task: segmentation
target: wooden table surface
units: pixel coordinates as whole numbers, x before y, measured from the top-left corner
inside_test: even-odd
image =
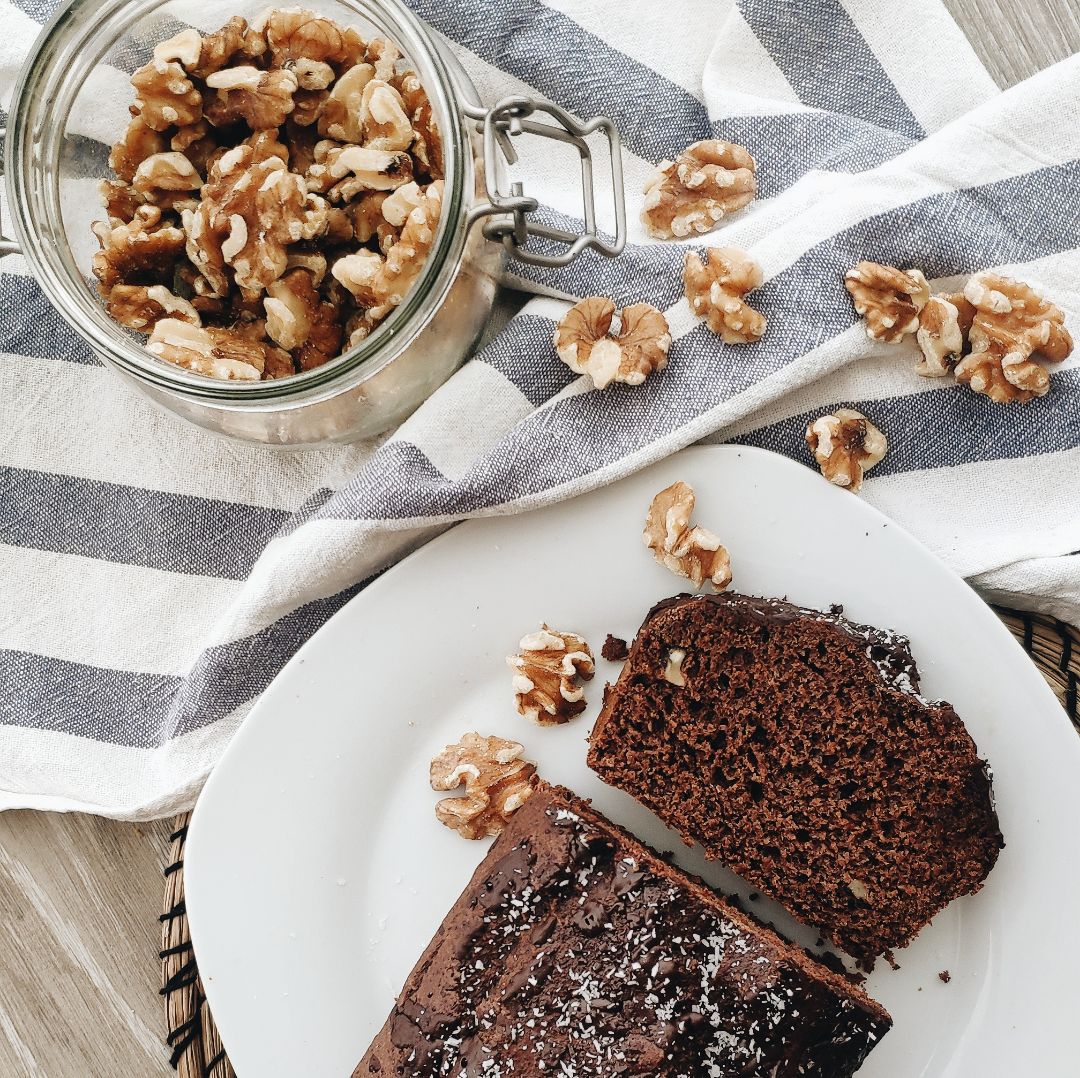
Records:
[[[13,812],[0,815],[0,1075],[4,1078],[141,1078],[171,1073],[162,1043],[165,1030],[159,990],[158,917],[163,894],[162,869],[170,822],[134,826],[84,816]],[[945,0],[994,77],[1004,88],[1080,50],[1080,0]]]

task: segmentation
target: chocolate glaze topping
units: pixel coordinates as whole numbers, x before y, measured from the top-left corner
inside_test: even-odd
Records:
[[[642,801],[668,824],[866,964],[889,948],[903,946],[950,900],[979,889],[1003,845],[993,804],[989,773],[963,723],[949,704],[920,696],[918,671],[905,637],[848,621],[838,606],[826,612],[731,592],[697,596],[680,595],[660,602],[645,617],[617,683],[609,687],[591,737],[589,764],[600,777]]]
[[[655,1075],[685,1078],[738,1075],[754,1078],[819,1075],[841,1078],[852,1074],[892,1021],[851,982],[822,966],[661,859],[565,789],[541,786],[493,847],[413,971],[389,1019],[353,1075],[475,1078],[599,1078]]]

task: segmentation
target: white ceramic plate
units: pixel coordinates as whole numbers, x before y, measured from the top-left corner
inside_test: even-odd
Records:
[[[842,601],[850,617],[910,634],[926,694],[951,699],[992,765],[1006,848],[981,893],[950,905],[898,959],[900,971],[881,965],[867,989],[891,1010],[896,1024],[859,1073],[867,1078],[1030,1076],[1065,1078],[1079,1073],[1075,1036],[1080,927],[1074,901],[1080,890],[1080,743],[1041,676],[988,608],[959,579],[881,514],[797,464],[762,451],[722,447],[692,449],[611,488],[529,515],[466,523],[431,543],[367,588],[303,648],[262,697],[208,782],[194,815],[185,856],[187,899],[195,948],[212,1009],[240,1078],[346,1078],[392,1007],[394,995],[485,851],[435,823],[426,772],[431,755],[469,729],[519,739],[545,776],[592,798],[601,810],[725,890],[749,890],[678,843],[648,812],[589,773],[585,745],[604,684],[619,668],[599,659],[587,713],[562,728],[538,729],[515,714],[504,657],[543,620],[584,634],[597,652],[607,632],[630,638],[652,602],[680,590],[678,580],[653,562],[639,536],[650,496],[678,478],[696,487],[699,522],[719,532],[731,552],[737,589],[818,606]],[[787,917],[760,900],[754,909],[790,927]]]

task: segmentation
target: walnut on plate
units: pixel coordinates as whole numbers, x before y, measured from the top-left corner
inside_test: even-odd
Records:
[[[729,554],[716,535],[703,527],[689,525],[697,501],[693,488],[683,481],[678,481],[655,495],[650,504],[643,533],[643,540],[658,562],[680,576],[688,578],[697,590],[708,579],[717,591],[723,591],[731,582],[732,577]]]
[[[725,343],[748,343],[761,339],[766,329],[766,318],[743,301],[744,294],[761,286],[763,279],[761,267],[744,252],[736,248],[708,248],[704,262],[696,252],[687,252],[684,265],[684,287],[687,300],[696,315],[706,318],[709,329],[722,338]]]
[[[589,680],[594,676],[595,665],[592,653],[585,639],[573,633],[552,630],[546,623],[540,630],[522,637],[519,643],[519,654],[507,657],[507,664],[514,670],[513,685],[517,710],[523,716],[540,725],[556,725],[565,723],[586,708],[585,690],[580,680]]]
[[[851,296],[856,311],[865,321],[866,333],[871,339],[895,344],[918,329],[920,312],[930,298],[929,286],[920,270],[903,271],[893,267],[869,261],[861,261],[846,273],[844,280],[845,287]]]
[[[922,356],[915,369],[922,377],[944,377],[951,373],[967,349],[968,337],[975,311],[974,307],[962,293],[933,295],[919,313],[919,324],[916,337]]]
[[[590,295],[569,309],[555,328],[553,342],[559,358],[575,373],[589,376],[597,389],[604,389],[613,382],[639,386],[649,375],[666,367],[671,341],[669,326],[663,314],[650,304],[640,303],[625,307],[621,313],[619,332],[612,337],[609,333],[616,308],[611,299]]]
[[[724,216],[743,208],[753,200],[757,190],[754,159],[743,146],[720,140],[703,140],[690,145],[672,161],[661,161],[646,183],[642,221],[649,233],[658,238],[673,238],[711,231]]]
[[[436,804],[435,813],[438,820],[468,839],[479,839],[500,834],[512,816],[533,794],[538,779],[535,765],[523,758],[523,745],[493,736],[486,737],[469,731],[456,743],[448,746],[431,761],[429,774],[430,786],[437,791],[453,791],[465,786],[461,796],[444,798]]]
[[[857,492],[861,487],[864,475],[884,458],[889,444],[883,433],[861,413],[853,409],[841,408],[834,413],[825,415],[807,425],[806,440],[824,476],[835,485]]]
[[[1028,285],[993,273],[981,273],[970,279],[963,293],[975,310],[969,334],[971,352],[955,368],[956,379],[998,403],[1024,402],[1046,394],[1050,384],[1049,373],[1034,357],[1050,362],[1062,362],[1072,351],[1072,339],[1064,324],[1064,315],[1061,309],[1043,298]]]

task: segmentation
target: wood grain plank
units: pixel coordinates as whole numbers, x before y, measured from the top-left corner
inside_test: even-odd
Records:
[[[157,989],[158,910],[162,891],[161,865],[168,829],[166,821],[138,827],[88,817],[15,812],[0,817],[0,1075],[72,1078],[111,1074],[155,1076],[170,1074],[162,1043],[164,1021]]]
[[[944,0],[945,5],[969,38],[976,52],[992,76],[1002,88],[1008,88],[1043,69],[1080,51],[1080,2],[1074,0]]]

